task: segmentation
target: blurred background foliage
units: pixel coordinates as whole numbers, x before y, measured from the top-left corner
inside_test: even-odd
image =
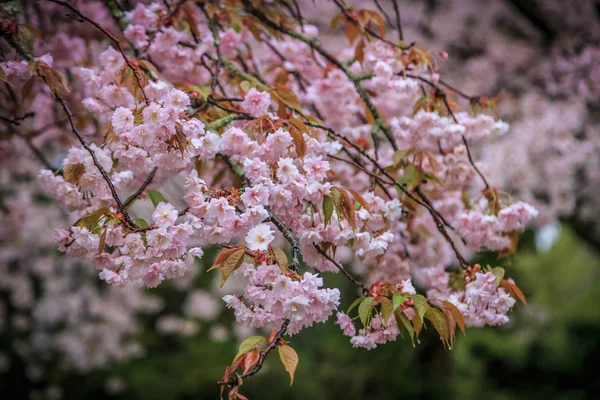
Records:
[[[452,351],[445,351],[432,329],[421,333],[421,342],[414,349],[408,337],[370,351],[354,349],[332,321],[312,327],[291,338],[290,343],[298,352],[300,360],[293,387],[289,388],[289,378],[277,356],[270,357],[262,371],[244,383],[241,393],[252,399],[438,399],[583,399],[594,398],[600,387],[595,362],[600,358],[600,308],[597,303],[600,293],[600,256],[565,225],[553,234],[527,232],[522,236],[520,253],[511,259],[498,260],[491,254],[477,260],[483,264],[502,265],[528,296],[529,307],[517,307],[511,314],[512,320],[507,326],[468,329],[466,338],[461,335]],[[148,348],[145,356],[120,364],[114,369],[83,376],[56,376],[63,386],[65,398],[106,398],[105,381],[107,376],[120,376],[125,389],[116,397],[120,399],[217,399],[220,391],[215,383],[235,355],[238,342],[233,338],[218,342],[211,339],[207,325],[192,337],[158,336],[153,326],[157,322],[149,319],[141,339]],[[325,274],[326,285],[343,287],[343,309],[356,297],[354,290],[341,277]],[[181,294],[165,284],[158,289],[167,301],[167,308],[176,311],[181,305]],[[224,311],[216,323],[228,325],[232,322],[232,314]],[[207,280],[199,276],[198,285],[205,285]],[[13,368],[14,379],[18,379],[18,368]]]

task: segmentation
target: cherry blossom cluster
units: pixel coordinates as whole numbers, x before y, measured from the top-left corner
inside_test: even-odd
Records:
[[[340,304],[340,290],[324,288],[321,276],[300,269],[342,273],[369,299],[359,313],[363,329],[356,330],[354,317],[338,312],[338,323],[355,347],[372,348],[395,339],[402,329],[415,330],[427,320],[440,332],[457,321],[474,326],[503,324],[515,302],[516,285],[491,272],[473,271],[467,259],[479,250],[514,254],[518,235],[540,214],[530,195],[521,201],[489,183],[498,181],[489,168],[495,145],[510,136],[508,124],[498,119],[489,99],[470,97],[462,105],[441,75],[449,55],[441,51],[439,58],[420,46],[382,39],[378,19],[363,9],[342,9],[337,21],[345,26],[350,46],[329,51],[319,44],[320,29],[290,15],[296,22],[270,18],[283,12],[276,2],[239,1],[225,7],[193,2],[137,2],[133,8],[112,16],[100,1],[68,9],[84,22],[74,37],[62,31],[45,44],[22,45],[7,36],[9,58],[0,63],[4,76],[24,98],[7,107],[13,114],[8,120],[10,145],[0,144],[7,164],[23,156],[23,144],[45,165],[38,175],[48,193],[67,214],[67,220],[50,224],[60,252],[93,265],[112,291],[131,290],[137,297],[141,287],[154,288],[169,278],[184,289],[194,275],[196,262],[210,246],[224,247],[215,260],[223,284],[232,273],[243,283],[242,294],[222,298],[239,323],[254,328],[269,328],[281,333],[270,343],[280,346],[281,334],[295,334],[314,323],[327,321]],[[187,318],[165,314],[156,325],[162,334],[194,335],[199,328]],[[197,296],[211,307],[189,306],[185,316],[213,320],[222,304]],[[49,15],[59,15],[62,4],[46,5]],[[49,132],[17,134],[16,126],[42,132],[50,124]],[[33,116],[21,116],[22,105],[31,108]],[[440,335],[450,346],[454,337]],[[389,302],[399,301],[389,315]],[[14,292],[26,297],[31,289]]]
[[[316,274],[306,272],[300,277],[292,277],[282,274],[280,267],[276,265],[262,264],[256,267],[246,262],[236,272],[236,276],[246,282],[243,296],[228,295],[223,298],[228,308],[234,309],[236,320],[241,323],[257,328],[268,327],[275,330],[279,329],[285,320],[291,320],[288,329],[289,334],[298,333],[302,328],[311,326],[315,323],[325,322],[340,303],[340,293],[338,289],[321,288],[324,280]]]
[[[467,324],[472,326],[499,325],[505,324],[508,320],[506,314],[515,304],[515,299],[508,294],[503,288],[498,288],[498,284],[496,276],[490,272],[483,273],[477,272],[474,280],[466,284],[466,288],[464,293],[458,293],[450,295],[448,299],[451,303],[455,304],[463,315]]]
[[[64,206],[82,216],[103,206],[111,210],[99,219],[97,227],[76,226],[56,233],[61,248],[70,255],[86,259],[101,269],[101,278],[112,284],[123,285],[130,281],[141,280],[149,287],[154,287],[164,279],[181,277],[202,250],[198,247],[187,248],[190,238],[212,244],[227,244],[245,237],[251,250],[263,250],[275,236],[264,223],[273,214],[298,236],[304,262],[323,271],[337,271],[336,264],[317,251],[320,245],[340,247],[359,258],[385,264],[387,259],[398,257],[389,248],[391,244],[403,243],[401,257],[420,252],[419,246],[437,247],[445,255],[436,266],[424,265],[425,270],[441,272],[441,278],[432,280],[432,272],[410,272],[421,260],[407,262],[406,275],[416,274],[423,286],[434,288],[445,285],[443,272],[453,255],[424,208],[419,209],[412,222],[420,221],[428,234],[416,238],[405,221],[401,221],[402,207],[399,198],[386,199],[369,189],[371,177],[336,159],[329,161],[329,156],[340,154],[344,143],[329,139],[323,129],[293,132],[296,128],[276,115],[271,94],[262,88],[251,88],[244,96],[239,108],[258,120],[233,122],[220,134],[206,129],[206,124],[192,116],[190,96],[150,71],[148,83],[143,89],[147,103],[136,101],[136,86],[118,84],[127,71],[126,61],[118,51],[110,47],[98,56],[99,70],[80,68],[77,73],[88,96],[83,102],[84,106],[99,117],[111,110],[109,130],[103,147],[90,147],[117,192],[141,183],[155,165],[159,170],[157,183],[190,169],[193,160],[213,162],[217,155],[241,167],[246,185],[238,192],[208,186],[194,168],[186,180],[184,200],[189,206],[183,217],[173,205],[165,202],[158,204],[148,228],[124,226],[122,211],[115,208],[113,196],[104,176],[98,171],[89,150],[73,147],[63,161],[63,168],[71,170],[78,166],[84,172],[70,181],[44,170],[42,175],[50,190]],[[504,134],[508,126],[484,114],[472,115],[461,113],[443,116],[439,112],[422,110],[411,116],[419,94],[417,77],[424,73],[419,66],[396,49],[376,42],[365,46],[365,59],[362,65],[356,61],[349,66],[352,75],[366,75],[364,87],[382,93],[376,97],[376,106],[391,92],[401,92],[406,97],[392,108],[378,107],[389,121],[392,138],[407,151],[407,162],[419,163],[419,170],[431,178],[423,190],[454,193],[433,204],[473,250],[502,250],[511,245],[507,233],[520,229],[538,213],[528,205],[495,200],[491,203],[487,195],[476,207],[455,201],[477,181],[463,138],[475,141]],[[306,101],[311,102],[320,115],[328,115],[326,122],[354,141],[369,146],[373,127],[360,119],[363,101],[351,77],[344,70],[334,69],[321,77],[315,77],[306,90]],[[336,213],[327,222],[325,214],[314,207],[323,203],[325,196],[351,197],[343,187],[356,187],[354,199],[363,205],[349,216]],[[136,23],[158,24],[165,11],[161,6],[139,5],[131,12],[130,40],[144,40]],[[191,39],[170,28],[155,35],[149,48],[171,62],[179,42]],[[392,148],[367,148],[367,152],[382,165],[397,165]],[[286,60],[284,67],[293,70],[316,68],[318,64],[296,66],[293,60]],[[334,171],[342,185],[337,188],[327,175]],[[398,170],[410,181],[409,168],[405,165]],[[212,50],[199,42],[194,49],[204,52]],[[309,29],[309,35],[317,35],[315,27]],[[447,182],[438,188],[435,179]],[[340,105],[339,98],[344,98],[347,104]],[[102,247],[115,249],[107,253]]]

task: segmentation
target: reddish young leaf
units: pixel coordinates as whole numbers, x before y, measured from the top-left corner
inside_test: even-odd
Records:
[[[260,353],[259,349],[255,348],[246,353],[244,357],[244,359],[242,363],[243,373],[247,373],[254,364],[258,361],[260,357]]]
[[[367,202],[364,198],[364,197],[354,190],[353,189],[349,189],[347,190],[351,193],[355,200],[359,202],[362,207],[370,213],[371,211],[369,206]]]
[[[448,301],[444,301],[445,308],[447,308],[452,314],[456,323],[463,333],[464,334],[466,335],[464,318],[462,314],[458,308],[453,304]]]
[[[502,286],[507,292],[512,297],[519,300],[526,306],[528,306],[527,300],[521,290],[513,283],[505,279],[504,278],[501,282],[500,286]]]
[[[358,37],[359,37],[361,33],[359,29],[354,23],[348,22],[347,21],[345,30],[345,34],[350,44],[353,44]]]
[[[361,39],[355,48],[354,56],[357,61],[362,65],[362,64],[364,60],[364,52],[365,44],[364,39]]]
[[[298,129],[294,126],[290,126],[289,132],[293,139],[294,145],[296,152],[300,158],[304,158],[306,150],[306,142],[303,133]]]

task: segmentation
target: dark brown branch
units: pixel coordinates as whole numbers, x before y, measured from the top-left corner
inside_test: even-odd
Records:
[[[39,148],[35,146],[30,138],[24,135],[17,131],[13,133],[25,141],[25,142],[32,152],[45,167],[50,171],[55,172],[55,168],[52,165],[46,158]]]
[[[152,181],[157,171],[158,167],[154,167],[146,179],[143,183],[138,189],[138,190],[129,197],[124,204],[124,207],[127,208],[137,197],[143,193],[143,192]]]
[[[292,255],[292,263],[288,264],[290,269],[297,273],[299,272],[300,259],[300,248],[298,240],[290,228],[285,225],[272,211],[269,207],[265,207],[269,215],[269,221],[273,223],[282,234],[289,243],[291,247]]]
[[[393,5],[396,18],[396,28],[398,32],[399,38],[402,42],[404,40],[402,27],[401,22],[401,16],[398,4],[397,5],[397,0],[392,0]]]
[[[20,122],[28,118],[35,116],[35,112],[29,112],[19,117],[16,117],[13,119],[1,116],[0,115],[0,120],[4,121],[8,123],[16,126],[20,126]]]
[[[358,95],[363,101],[376,122],[376,126],[380,127],[386,137],[395,151],[398,148],[390,128],[386,125],[370,98],[368,93],[362,87],[356,76],[350,71],[349,67],[345,65],[320,45],[317,39],[313,39],[291,29],[276,23],[271,20],[260,10],[253,5],[251,1],[247,0],[243,0],[247,12],[254,16],[265,25],[295,39],[299,40],[310,46],[313,50],[317,52],[332,64],[343,71],[348,78],[354,85]]]
[[[98,169],[109,188],[113,198],[118,207],[118,211],[123,214],[126,222],[131,228],[137,228],[136,224],[131,219],[119,197],[115,187],[107,173],[96,157],[95,151],[91,148],[87,141],[78,130],[74,122],[73,115],[70,109],[63,98],[59,94],[55,92],[55,98],[61,105],[68,118],[71,129],[81,144],[88,152],[91,156],[94,164]]]
[[[373,178],[373,183],[378,185],[385,193],[390,200],[392,198],[390,194],[384,184],[391,185],[395,184],[392,182],[387,182],[382,179],[374,173],[369,171],[364,167],[358,163],[354,160],[350,161],[340,157],[335,156],[330,154],[328,157],[349,164],[370,176]]]
[[[421,81],[426,83],[431,86],[435,89],[435,95],[440,98],[441,98],[448,113],[451,117],[455,123],[458,123],[457,119],[447,100],[447,96],[446,92],[433,82],[425,78],[416,75],[406,74],[405,76],[410,78],[417,79]],[[465,135],[462,135],[462,140],[466,148],[469,161],[471,165],[480,177],[484,183],[486,189],[491,188],[487,180],[484,175],[479,169],[476,165],[473,158]],[[478,98],[476,97],[469,96],[461,92],[457,91],[449,85],[444,83],[444,85],[454,92],[470,100]]]
[[[102,32],[106,36],[111,40],[121,54],[128,68],[130,68],[134,75],[138,86],[144,98],[145,103],[148,105],[149,101],[143,88],[141,78],[137,69],[131,62],[125,53],[118,40],[101,26],[96,22],[83,14],[83,13],[70,3],[65,1],[59,0],[46,0],[57,4],[67,8],[74,13],[81,19],[86,21]]]
[[[365,286],[350,275],[342,265],[330,256],[316,244],[314,242],[313,245],[318,252],[324,257],[334,264],[339,271],[356,286],[365,294],[369,291]]]
[[[399,44],[386,39],[373,30],[367,26],[363,27],[363,28],[366,33],[371,36],[383,42],[401,50],[408,50],[413,45],[407,46],[403,46]],[[352,11],[348,8],[341,2],[337,0],[334,0],[334,2],[338,7],[342,13],[345,17],[347,22],[351,23],[360,28],[358,21],[355,20],[349,17],[349,12]],[[401,33],[401,27],[399,31]]]
[[[209,24],[209,28],[211,31],[216,52],[216,64],[215,71],[212,77],[211,88],[211,95],[215,90],[217,85],[218,79],[222,66],[223,59],[222,58],[220,43],[220,38],[217,27],[216,22],[214,18],[210,18],[207,12],[204,7],[201,7],[202,12],[203,12],[208,20]]]
[[[438,230],[444,237],[446,241],[450,244],[461,267],[462,268],[467,268],[469,264],[460,252],[445,228],[443,223],[437,214],[437,212],[426,203],[412,194],[405,186],[399,183],[372,157],[363,149],[351,140],[331,128],[306,120],[304,124],[326,131],[330,137],[340,139],[347,143],[357,151],[361,155],[373,164],[382,175],[394,182],[394,186],[405,194],[409,198],[428,210],[434,221]]]
[[[239,376],[242,379],[246,378],[255,374],[261,370],[265,361],[267,356],[278,346],[281,339],[286,332],[290,323],[290,319],[286,319],[279,330],[276,334],[272,341],[264,350],[260,352],[259,358],[252,368],[245,373]],[[217,384],[221,386],[227,386],[231,388],[235,387],[237,385],[238,381],[237,377],[233,377],[226,381],[218,381]]]

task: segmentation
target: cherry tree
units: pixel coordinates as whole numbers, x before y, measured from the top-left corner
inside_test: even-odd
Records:
[[[407,332],[414,344],[426,324],[451,349],[458,329],[464,332],[467,326],[504,325],[517,301],[527,302],[516,284],[499,266],[482,266],[469,261],[476,252],[493,251],[504,257],[516,252],[519,232],[538,216],[538,209],[491,184],[478,156],[508,133],[509,125],[499,119],[494,97],[468,95],[443,77],[449,53],[432,51],[404,37],[401,7],[396,2],[371,9],[350,6],[341,0],[326,3],[335,9],[330,28],[343,29],[348,44],[334,50],[322,43],[318,27],[307,23],[305,2],[240,0],[149,2],[74,2],[47,0],[2,3],[2,72],[3,169],[14,194],[4,207],[13,223],[6,234],[17,235],[36,226],[25,227],[18,221],[30,221],[28,210],[41,205],[22,203],[33,196],[32,184],[19,182],[23,174],[35,175],[60,208],[44,220],[59,251],[73,260],[84,260],[111,289],[110,301],[124,297],[125,313],[155,308],[143,288],[155,288],[165,280],[189,278],[207,247],[220,247],[210,269],[219,274],[222,287],[229,279],[238,282],[240,290],[221,299],[239,324],[272,332],[268,335],[247,337],[218,384],[233,398],[246,398],[237,391],[245,379],[259,372],[268,356],[276,349],[293,383],[298,357],[293,348],[293,335],[310,326],[333,318],[354,347],[373,349]],[[340,310],[340,290],[325,287],[322,274],[340,273],[356,287],[356,298],[348,310]],[[123,325],[125,337],[135,329]]]

